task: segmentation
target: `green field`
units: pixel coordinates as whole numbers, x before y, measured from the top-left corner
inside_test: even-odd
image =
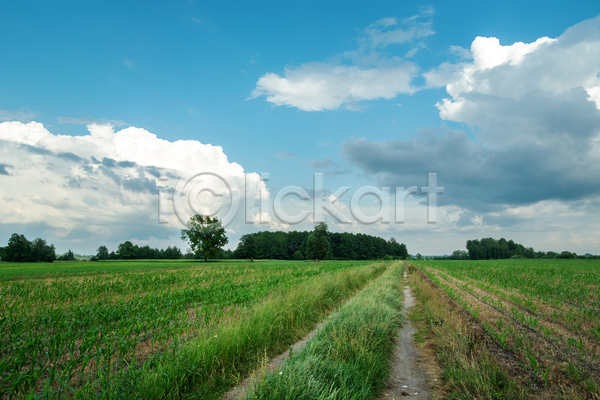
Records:
[[[535,387],[537,398],[600,398],[600,260],[544,260],[511,259],[507,260],[465,261],[419,261],[415,262],[429,279],[468,312],[473,320],[481,326],[496,348],[496,357],[507,360],[507,375],[516,376],[515,382],[524,388]],[[526,397],[534,396],[532,391]]]
[[[70,261],[47,263],[38,263],[0,262],[0,278],[17,278],[50,274],[68,274],[85,273],[108,272],[121,272],[135,270],[146,270],[172,268],[183,268],[195,266],[210,265],[214,266],[223,265],[231,265],[248,264],[249,260],[225,260],[211,261],[207,264],[200,260],[194,259],[190,260],[184,259],[179,260],[125,260],[103,261],[94,262],[90,261]],[[262,265],[272,263],[281,263],[281,260],[261,260],[256,262]]]
[[[152,368],[176,368],[177,359],[191,341],[207,340],[218,330],[250,319],[252,310],[271,301],[280,302],[288,296],[301,292],[313,302],[298,310],[305,314],[288,316],[299,320],[279,333],[287,339],[266,344],[262,350],[251,347],[246,351],[272,352],[288,345],[312,326],[340,301],[381,272],[382,268],[366,267],[373,262],[351,262],[329,261],[318,263],[277,261],[200,263],[196,261],[157,262],[145,261],[122,262],[33,264],[0,264],[3,276],[0,280],[0,347],[3,351],[0,366],[0,398],[24,396],[33,393],[51,398],[60,395],[110,398],[112,391],[125,392],[124,381],[140,378],[137,374]],[[241,372],[255,362],[235,360]],[[260,340],[268,340],[268,335],[258,332],[245,335],[260,335]]]
[[[429,350],[424,360],[441,370],[432,388],[440,398],[575,399],[600,398],[600,260],[513,259],[478,261],[416,261],[402,264],[367,261],[236,261],[232,262],[164,261],[69,262],[52,264],[0,264],[0,398],[69,398],[218,399],[232,387],[311,331],[320,322],[327,321],[321,331],[277,372],[267,374],[249,394],[249,398],[376,398],[385,384],[392,340],[400,323],[402,281],[411,285],[418,301],[411,317],[420,330],[415,339]],[[410,273],[406,281],[401,278],[405,265]]]

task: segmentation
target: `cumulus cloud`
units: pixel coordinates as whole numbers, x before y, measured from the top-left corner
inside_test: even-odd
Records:
[[[296,68],[286,68],[284,77],[270,72],[258,80],[256,89],[252,93],[252,98],[266,96],[267,101],[279,106],[293,106],[305,111],[313,111],[334,110],[344,104],[347,109],[354,110],[361,110],[360,101],[381,98],[390,99],[401,93],[412,93],[415,89],[410,85],[418,70],[417,66],[409,62],[398,65],[382,68],[372,68],[366,69],[355,66],[335,65],[328,63],[308,63]]]
[[[177,219],[170,201],[162,205],[161,212],[169,224],[158,225],[158,189],[165,191],[168,201],[181,177],[190,172],[199,171],[211,171],[235,184],[233,190],[243,190],[246,177],[249,182],[249,195],[251,200],[258,198],[257,193],[264,185],[257,174],[245,175],[242,166],[228,160],[221,147],[190,140],[166,141],[143,129],[131,127],[117,131],[110,125],[88,125],[89,134],[81,136],[54,135],[40,123],[5,122],[0,124],[0,182],[2,237],[37,226],[36,235],[91,246],[129,240],[147,240],[151,237],[163,240],[171,236],[177,238],[182,225]],[[194,199],[194,186],[200,184],[206,185],[219,180],[213,176],[192,176],[187,185],[183,185],[178,193],[187,198],[183,212],[186,221],[196,208],[205,206],[200,199]],[[232,198],[230,193],[229,198],[224,198],[226,212]]]
[[[499,39],[478,37],[472,43],[469,58],[463,53],[464,61],[454,64],[446,63],[424,74],[428,87],[445,87],[449,97],[437,102],[440,118],[473,127],[470,133],[447,129],[425,129],[409,139],[376,142],[363,139],[353,139],[342,143],[341,150],[344,157],[368,173],[377,176],[380,184],[386,186],[406,186],[415,179],[425,180],[427,172],[438,172],[438,183],[446,188],[438,203],[458,207],[460,217],[455,221],[457,225],[486,228],[492,226],[515,225],[525,221],[531,226],[543,221],[539,229],[557,229],[551,215],[563,215],[563,227],[571,225],[567,220],[595,214],[600,196],[600,112],[598,101],[600,78],[600,17],[579,23],[568,29],[558,38],[541,38],[531,43],[500,44]],[[533,221],[534,209],[552,210]]]
[[[411,83],[418,73],[418,66],[399,57],[388,54],[387,49],[390,45],[408,44],[412,47],[403,58],[413,57],[418,50],[426,47],[423,40],[434,33],[431,18],[434,12],[432,7],[425,7],[417,15],[399,21],[395,18],[384,18],[376,21],[362,30],[357,40],[357,48],[334,57],[337,62],[309,62],[296,67],[286,67],[282,76],[275,73],[267,73],[259,79],[250,98],[265,96],[267,101],[279,106],[295,107],[305,111],[335,110],[343,106],[350,110],[360,110],[364,107],[359,102],[378,99],[390,99],[402,93],[413,93],[417,90]]]
[[[476,37],[471,46],[472,61],[456,64],[445,64],[424,74],[428,86],[444,86],[450,97],[437,103],[441,118],[480,127],[478,138],[494,145],[504,144],[516,139],[538,143],[552,141],[556,144],[562,143],[567,137],[576,142],[587,141],[597,132],[600,83],[598,56],[600,52],[600,17],[582,22],[568,29],[557,39],[543,37],[532,43],[516,43],[504,46],[495,38]]]

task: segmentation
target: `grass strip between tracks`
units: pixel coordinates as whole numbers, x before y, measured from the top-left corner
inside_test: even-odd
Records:
[[[389,374],[390,358],[394,344],[393,340],[402,321],[402,300],[401,277],[403,270],[402,263],[395,263],[382,276],[372,282],[358,294],[339,309],[324,325],[304,349],[292,355],[280,370],[265,375],[257,382],[248,395],[247,399],[361,399],[374,398],[384,386]]]

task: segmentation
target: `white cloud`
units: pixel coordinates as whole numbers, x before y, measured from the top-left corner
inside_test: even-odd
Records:
[[[413,94],[416,90],[411,83],[418,73],[418,66],[401,58],[387,53],[388,47],[403,44],[411,46],[410,50],[404,52],[404,58],[411,58],[421,49],[426,47],[423,40],[434,33],[431,20],[434,10],[430,7],[422,8],[421,13],[398,22],[395,18],[383,18],[374,22],[362,30],[357,40],[357,48],[334,57],[338,62],[309,62],[296,67],[286,67],[283,74],[268,73],[260,77],[250,98],[265,96],[266,100],[278,106],[295,107],[305,111],[335,110],[343,105],[350,110],[360,110],[364,107],[359,102],[378,99],[390,99],[402,93]]]
[[[84,243],[88,247],[127,240],[146,240],[150,237],[163,239],[173,236],[178,244],[178,231],[182,226],[176,219],[170,202],[164,205],[163,214],[170,223],[166,225],[158,225],[158,185],[171,191],[181,176],[190,171],[213,171],[235,183],[233,190],[243,191],[245,180],[244,170],[239,164],[229,161],[222,148],[192,140],[168,142],[143,129],[131,127],[115,132],[111,125],[88,125],[89,134],[81,136],[54,135],[40,123],[5,122],[0,124],[0,156],[5,174],[0,175],[0,219],[3,223],[0,233],[5,237],[15,231],[32,230],[34,235],[47,237],[50,241]],[[185,204],[184,215],[192,215],[195,202],[197,207],[210,206],[213,199],[193,198],[193,186],[213,178],[201,178],[189,182],[183,191],[192,200]],[[263,184],[257,174],[249,174],[249,197],[253,202]],[[227,211],[231,198],[225,195],[223,212]],[[161,175],[169,179],[165,182],[156,181]],[[233,223],[240,223],[239,218]]]
[[[349,110],[357,110],[362,107],[357,102],[381,98],[390,99],[401,93],[412,93],[416,90],[411,85],[412,79],[416,76],[418,69],[416,65],[407,62],[396,66],[365,69],[356,66],[334,65],[327,63],[312,63],[304,64],[297,69],[286,68],[285,72],[283,77],[269,72],[258,80],[256,89],[252,93],[252,98],[266,96],[267,101],[279,106],[285,105],[295,107],[305,111],[312,111],[335,110],[344,104]]]
[[[543,37],[531,43],[518,42],[511,45],[501,45],[497,38],[476,37],[471,46],[472,61],[455,64],[443,64],[438,68],[423,74],[429,86],[445,86],[450,98],[442,99],[437,105],[441,119],[462,122],[481,128],[478,138],[495,145],[514,140],[534,142],[557,142],[569,136],[576,141],[582,135],[588,137],[594,130],[590,125],[589,103],[594,102],[595,108],[600,109],[600,17],[577,24],[555,39]]]

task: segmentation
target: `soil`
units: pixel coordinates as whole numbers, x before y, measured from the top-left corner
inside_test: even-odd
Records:
[[[380,396],[380,400],[399,399],[410,397],[416,399],[430,399],[432,395],[427,382],[427,378],[423,370],[419,364],[420,356],[414,344],[413,336],[417,331],[412,325],[410,320],[407,318],[407,314],[411,308],[415,306],[415,301],[409,286],[404,286],[404,301],[403,314],[405,318],[404,324],[397,336],[390,374],[384,393]]]

